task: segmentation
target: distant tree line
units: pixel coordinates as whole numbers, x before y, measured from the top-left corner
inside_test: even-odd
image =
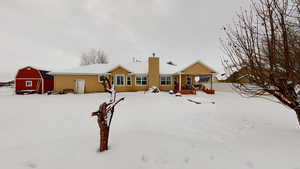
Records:
[[[101,64],[106,64],[108,63],[108,59],[107,56],[103,50],[99,49],[92,48],[91,50],[85,53],[82,53],[80,63],[80,65],[84,65]]]

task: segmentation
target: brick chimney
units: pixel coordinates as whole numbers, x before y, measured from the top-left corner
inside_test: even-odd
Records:
[[[153,56],[148,58],[148,78],[149,76],[148,81],[149,87],[150,87],[154,86],[159,87],[160,77],[159,66],[160,68],[159,63],[159,57],[155,57],[155,53],[153,53]]]

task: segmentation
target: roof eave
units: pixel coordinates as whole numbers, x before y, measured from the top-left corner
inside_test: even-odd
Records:
[[[52,72],[48,74],[53,75],[98,75],[102,73],[73,73],[59,72],[53,72],[52,74]]]

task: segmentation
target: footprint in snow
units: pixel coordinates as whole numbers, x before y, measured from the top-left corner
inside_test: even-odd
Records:
[[[145,157],[144,153],[141,158],[142,162],[147,163],[148,161],[148,159],[146,155]]]
[[[185,157],[184,161],[187,165],[189,163],[190,159],[189,157]]]
[[[250,161],[248,161],[245,163],[246,165],[247,166],[250,168],[254,168],[254,164]]]
[[[26,161],[28,162],[25,162],[25,166],[26,166],[30,168],[37,168],[37,164],[34,163],[30,161]]]
[[[168,161],[164,159],[157,159],[156,158],[155,163],[164,165],[168,164]]]

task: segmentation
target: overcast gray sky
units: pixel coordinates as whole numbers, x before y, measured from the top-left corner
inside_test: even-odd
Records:
[[[47,68],[54,70],[74,67],[79,65],[79,58],[82,52],[87,51],[91,48],[102,48],[109,57],[110,62],[116,62],[129,60],[133,57],[144,58],[153,52],[162,57],[182,61],[191,61],[202,60],[218,71],[222,71],[219,58],[223,54],[220,48],[219,38],[223,35],[222,26],[232,23],[232,19],[241,6],[245,6],[246,0],[229,0],[225,1],[215,0],[0,0],[0,19],[1,23],[0,30],[0,74],[10,73],[23,66],[30,65]]]

